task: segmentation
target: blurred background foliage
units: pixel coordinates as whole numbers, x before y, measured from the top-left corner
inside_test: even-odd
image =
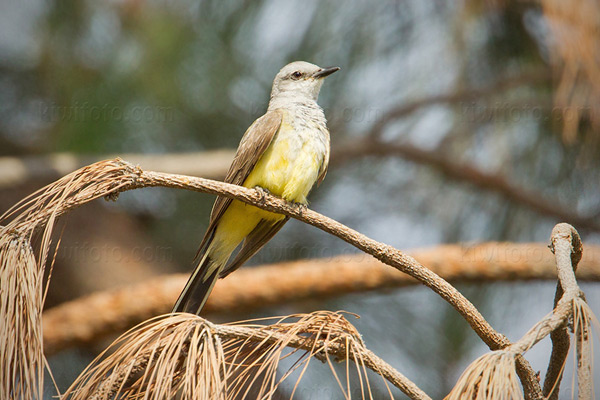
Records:
[[[274,74],[286,63],[301,59],[324,66],[339,65],[343,70],[326,81],[319,102],[326,111],[332,136],[332,167],[325,182],[311,196],[311,207],[380,241],[405,249],[468,241],[546,241],[559,218],[486,186],[455,177],[429,158],[396,154],[354,154],[348,161],[336,149],[365,138],[410,149],[504,179],[513,186],[589,222],[580,232],[587,243],[598,243],[600,148],[599,6],[594,0],[510,2],[412,0],[368,2],[323,1],[283,2],[274,0],[250,1],[52,1],[2,2],[0,17],[0,156],[26,158],[62,152],[98,159],[108,154],[134,153],[161,154],[235,148],[246,127],[265,111]],[[191,261],[205,228],[213,200],[212,196],[155,189],[123,194],[117,203],[98,202],[68,216],[47,305],[51,306],[92,291],[135,282],[157,274],[192,270]],[[436,398],[447,393],[466,364],[485,349],[461,318],[438,298],[420,287],[292,304],[255,312],[262,316],[320,309],[345,309],[363,316],[355,322],[369,346]],[[497,329],[514,340],[551,308],[555,283],[459,285]],[[311,227],[292,221],[250,264],[355,252],[348,245]],[[69,383],[100,347],[66,351],[51,359],[60,386]],[[307,374],[306,389],[297,398],[335,398],[335,383],[323,380],[318,366]],[[0,206],[3,210],[47,182],[31,179],[0,189]],[[545,369],[547,344],[530,354],[535,369]],[[114,249],[152,249],[138,257],[116,258]],[[588,301],[599,298],[597,285],[587,285]],[[218,321],[251,316],[233,313],[213,317]],[[563,395],[571,384],[568,376],[563,382]]]

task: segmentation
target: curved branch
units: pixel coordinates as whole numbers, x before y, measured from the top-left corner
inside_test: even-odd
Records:
[[[543,390],[544,395],[550,400],[557,400],[558,398],[562,376],[563,367],[569,352],[570,344],[570,339],[566,324],[557,328],[550,333],[550,337],[552,342],[552,350],[549,363],[544,381]],[[561,229],[567,229],[573,231],[571,240],[573,249],[570,255],[573,273],[575,273],[583,254],[583,248],[581,240],[578,234],[572,227],[566,228],[558,228]],[[556,308],[564,293],[562,281],[558,279],[554,302],[554,308]],[[552,246],[554,250],[554,238],[559,235],[553,231]]]
[[[201,178],[197,178],[140,170],[138,180],[130,187],[123,186],[119,191],[134,189],[140,187],[158,186],[200,191],[237,199],[245,203],[251,204],[265,210],[280,213],[312,225],[345,241],[362,251],[371,255],[383,262],[413,277],[431,289],[451,305],[464,318],[479,337],[493,350],[507,347],[511,343],[505,336],[494,330],[472,303],[465,298],[458,290],[430,270],[418,263],[415,259],[392,247],[376,241],[332,219],[317,213],[309,209],[300,208],[283,200],[256,190]],[[541,394],[541,388],[533,370],[526,360],[521,357],[517,359],[519,375],[528,393],[533,393],[537,396]]]
[[[235,310],[251,311],[263,307],[312,298],[319,298],[417,284],[414,279],[386,266],[373,258],[362,255],[343,255],[338,257],[297,261],[242,269],[218,282],[205,307],[206,313],[225,313]],[[139,323],[156,315],[167,313],[188,279],[188,274],[175,274],[151,279],[135,285],[92,294],[54,307],[44,312],[44,350],[47,355],[72,346],[90,344],[107,335],[122,332]],[[471,246],[445,245],[409,252],[421,263],[448,280],[462,282],[468,281],[483,282],[487,281],[556,279],[555,262],[546,245],[539,243],[485,243]],[[578,280],[600,281],[600,267],[596,262],[600,257],[600,246],[586,246],[586,256],[582,259],[578,274]]]
[[[561,285],[564,294],[560,299],[552,313],[532,327],[520,340],[507,347],[506,350],[514,351],[522,354],[546,336],[567,322],[568,318],[573,314],[573,301],[578,298],[582,298],[583,295],[577,283],[574,265],[571,260],[577,258],[581,258],[582,250],[581,241],[577,232],[573,227],[565,223],[560,223],[555,226],[552,232],[551,243],[551,250],[555,253],[559,284]]]
[[[499,349],[510,345],[509,340],[503,335],[494,330],[475,307],[455,288],[436,274],[418,263],[415,259],[392,247],[378,242],[334,220],[308,209],[300,208],[283,200],[256,190],[206,179],[148,171],[143,170],[119,159],[93,164],[65,177],[46,189],[37,197],[29,198],[6,213],[4,219],[19,214],[7,228],[16,231],[33,226],[39,229],[49,221],[86,202],[102,196],[113,199],[121,192],[138,188],[159,186],[204,192],[233,198],[268,211],[284,214],[314,226],[334,235],[387,264],[415,278],[438,294],[458,311],[482,340],[492,349]],[[526,393],[541,394],[541,389],[533,370],[524,359],[517,359],[519,371]]]
[[[268,211],[280,213],[307,223],[335,236],[354,246],[360,250],[397,269],[411,276],[430,288],[450,304],[462,315],[481,338],[490,348],[495,349],[503,348],[510,343],[507,338],[494,330],[473,305],[459,292],[454,287],[427,268],[419,264],[415,259],[396,249],[391,246],[378,242],[334,220],[309,209],[303,209],[274,196],[265,194],[256,190],[206,179],[139,170],[139,175],[135,183],[129,187],[123,186],[118,192],[137,188],[157,186],[192,190],[221,195],[247,203]]]
[[[517,359],[542,339],[573,320],[573,330],[578,342],[577,353],[578,383],[579,399],[589,399],[592,395],[590,333],[590,321],[594,316],[585,302],[584,296],[578,286],[575,274],[575,263],[581,259],[582,253],[582,243],[576,230],[568,224],[560,223],[555,226],[552,232],[550,247],[555,256],[559,282],[564,293],[551,313],[535,324],[521,339],[499,351],[492,352],[482,356],[472,363],[463,374],[449,396],[449,399],[468,397],[474,392],[495,393],[501,397],[506,397],[506,388],[504,384],[514,372],[514,364],[510,363],[499,368],[498,364],[501,359]],[[558,382],[552,382],[550,389],[558,394]],[[552,368],[561,368],[556,377],[560,378],[562,371],[562,364]],[[506,398],[516,398],[512,394]]]

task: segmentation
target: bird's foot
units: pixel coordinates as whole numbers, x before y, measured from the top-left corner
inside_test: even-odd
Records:
[[[255,186],[254,189],[259,193],[261,197],[260,197],[259,201],[263,206],[266,202],[266,196],[271,194],[269,190],[260,186]]]
[[[301,217],[303,213],[303,212],[309,209],[307,204],[303,202],[299,202],[291,201],[292,206],[297,210]]]

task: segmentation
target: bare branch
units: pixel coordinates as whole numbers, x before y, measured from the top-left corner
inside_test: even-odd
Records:
[[[566,324],[564,326],[557,328],[550,333],[550,337],[552,342],[552,350],[549,363],[544,381],[543,391],[544,395],[550,400],[557,400],[558,398],[562,376],[562,372],[567,358],[570,346],[570,339]],[[571,253],[571,260],[573,271],[576,271],[583,254],[583,245],[576,231],[572,238],[573,250]],[[564,293],[560,279],[557,284],[554,302],[555,309]],[[579,280],[583,279],[580,273]]]
[[[492,348],[500,348],[508,344],[508,340],[493,329],[470,302],[453,287],[430,270],[419,264],[415,259],[392,247],[375,241],[356,231],[351,229],[336,221],[308,209],[300,209],[294,205],[274,196],[264,194],[256,190],[201,178],[190,177],[140,170],[136,182],[129,187],[123,185],[119,191],[123,191],[141,187],[159,186],[200,191],[208,193],[223,195],[258,207],[265,210],[280,213],[310,224],[343,240],[389,265],[411,276],[432,289],[453,306],[467,321],[481,338]]]
[[[552,240],[552,246],[556,256],[558,277],[564,292],[556,307],[552,313],[532,327],[520,340],[510,345],[504,350],[522,354],[553,331],[567,322],[573,311],[573,302],[576,298],[580,298],[582,294],[577,284],[571,262],[571,234],[564,235],[564,230],[558,229],[567,226],[572,229],[569,224],[558,224],[553,231]]]
[[[474,306],[459,292],[454,287],[434,273],[421,265],[411,257],[392,247],[373,240],[360,233],[349,228],[332,219],[317,213],[309,209],[304,210],[273,196],[265,196],[262,192],[233,185],[203,179],[152,172],[141,171],[136,184],[130,188],[122,187],[121,191],[139,187],[154,186],[160,186],[187,189],[222,195],[242,201],[268,211],[277,212],[302,221],[334,235],[385,263],[413,277],[431,289],[445,300],[462,315],[476,333],[492,350],[504,348],[510,344],[507,338],[493,329]],[[519,375],[528,393],[533,393],[541,395],[541,388],[530,365],[523,358],[517,358]]]
[[[591,376],[589,339],[589,320],[593,314],[585,302],[583,294],[579,288],[575,276],[575,268],[582,256],[582,242],[576,230],[568,224],[562,223],[556,225],[552,232],[551,241],[551,249],[555,254],[559,282],[564,293],[553,312],[529,330],[527,334],[517,342],[506,348],[505,351],[513,351],[518,354],[522,354],[546,336],[566,324],[570,318],[574,318],[574,331],[576,335],[578,345],[577,349],[578,367],[579,398],[584,399],[591,398]],[[554,391],[558,392],[558,383]],[[556,379],[560,379],[559,373]]]
[[[223,280],[219,280],[205,307],[205,313],[226,313],[231,310],[242,311],[254,310],[261,307],[306,299],[340,295],[378,289],[417,284],[414,279],[389,267],[375,259],[364,255],[344,255],[339,257],[297,261],[250,268],[243,268]],[[47,355],[68,347],[94,342],[108,334],[119,333],[145,320],[169,311],[188,278],[188,274],[177,274],[152,279],[139,284],[93,294],[57,306],[44,312],[44,348]],[[556,279],[555,260],[545,244],[538,243],[484,243],[472,246],[446,245],[409,252],[418,261],[451,282],[482,281]],[[600,281],[600,246],[586,246],[586,252],[578,272],[578,280]]]
[[[510,376],[514,371],[506,365],[502,368],[496,368],[499,358],[511,357],[516,359],[553,331],[560,328],[572,318],[573,322],[573,328],[578,344],[577,350],[579,395],[579,399],[588,399],[592,396],[590,341],[590,320],[594,317],[586,303],[583,294],[577,284],[571,259],[578,261],[581,257],[582,248],[580,237],[573,227],[564,223],[556,225],[552,232],[551,241],[551,248],[555,255],[559,281],[564,293],[551,313],[533,326],[520,340],[499,351],[489,353],[481,357],[469,366],[449,396],[449,399],[456,399],[465,394],[469,395],[476,386],[480,392],[488,394],[496,393],[497,397],[509,389],[504,386],[504,382],[510,381]],[[490,387],[481,387],[479,379],[485,376]],[[513,390],[508,398],[516,398]],[[557,384],[554,390],[558,390]]]

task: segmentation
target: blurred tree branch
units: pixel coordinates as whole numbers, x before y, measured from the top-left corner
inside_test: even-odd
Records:
[[[442,174],[451,179],[471,184],[481,189],[499,194],[513,202],[527,207],[543,215],[547,215],[556,219],[566,221],[577,226],[581,229],[587,229],[600,232],[600,223],[595,216],[582,216],[563,207],[555,200],[546,200],[546,197],[538,192],[511,184],[502,174],[484,172],[474,166],[467,163],[459,163],[436,151],[423,150],[411,144],[382,142],[374,140],[363,139],[340,145],[336,147],[332,155],[332,163],[343,163],[363,156],[389,156],[400,157],[406,160],[429,166],[437,170]]]
[[[366,138],[355,140],[335,146],[332,152],[331,165],[335,166],[349,162],[361,157],[375,156],[386,157],[399,157],[415,163],[432,167],[450,179],[471,184],[481,189],[496,193],[515,203],[526,207],[542,215],[546,215],[572,224],[584,229],[600,232],[600,225],[595,215],[583,216],[564,208],[553,200],[547,200],[540,193],[512,184],[500,173],[487,173],[467,163],[459,163],[436,151],[424,150],[410,144],[383,142]],[[224,177],[235,151],[217,150],[207,152],[152,155],[128,154],[133,163],[149,169],[160,169],[168,172],[203,176],[213,179],[219,179]],[[55,174],[66,174],[89,161],[84,157],[62,154],[37,158],[33,157],[24,159],[13,157],[0,158],[0,184],[0,189],[31,179],[48,179]]]
[[[218,282],[205,308],[206,313],[222,313],[252,310],[262,307],[307,299],[347,294],[417,284],[413,278],[387,267],[373,258],[362,255],[344,255],[331,258],[296,261],[243,269],[225,279]],[[44,313],[44,348],[47,355],[72,346],[91,343],[109,334],[119,333],[144,320],[168,312],[188,278],[188,274],[178,274],[151,279],[139,284],[94,294],[51,308]],[[410,252],[417,260],[447,280],[454,282],[480,282],[487,281],[556,279],[555,263],[545,244],[485,243],[471,246],[457,245],[445,245]],[[586,246],[586,252],[578,272],[579,280],[600,281],[600,246]]]
[[[527,85],[534,85],[547,82],[552,78],[551,70],[545,68],[526,72],[519,75],[505,77],[487,86],[476,88],[470,88],[458,90],[452,93],[446,94],[436,95],[412,101],[392,109],[379,119],[364,136],[372,139],[376,139],[380,137],[382,132],[391,121],[407,116],[420,109],[426,107],[439,104],[452,104],[480,100],[499,95],[501,92]]]
[[[50,181],[70,173],[77,169],[101,159],[114,158],[115,155],[94,156],[90,155],[78,155],[67,153],[57,153],[43,156],[11,157],[0,157],[0,190],[29,181]],[[202,176],[211,179],[220,179],[224,177],[236,151],[224,149],[200,152],[169,154],[120,154],[119,157],[129,160],[134,164],[143,165],[145,168],[167,172]]]

